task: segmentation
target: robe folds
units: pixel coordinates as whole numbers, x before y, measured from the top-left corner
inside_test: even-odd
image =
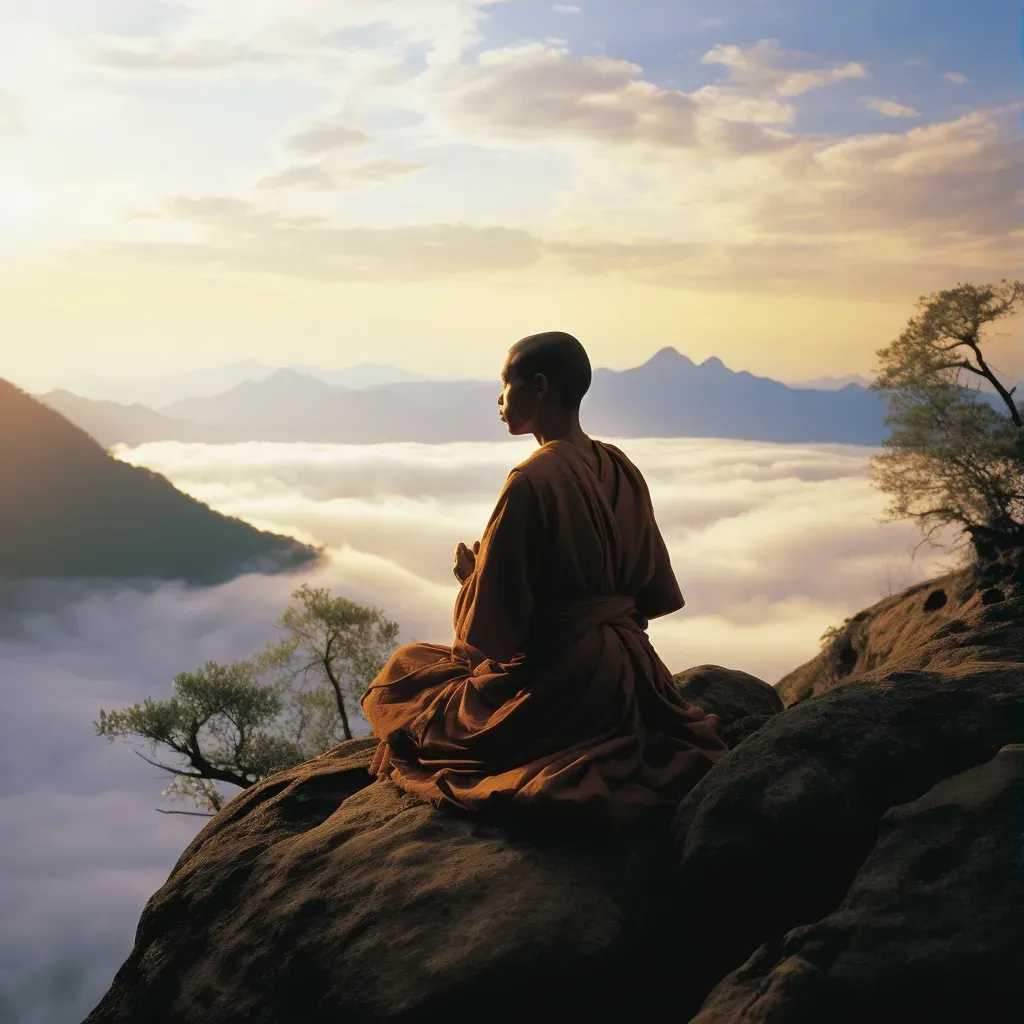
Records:
[[[380,742],[370,771],[428,802],[473,812],[546,811],[563,818],[575,813],[616,833],[679,801],[727,749],[717,733],[718,719],[683,700],[646,634],[647,620],[682,608],[683,601],[642,475],[616,446],[595,441],[596,468],[576,445],[560,440],[544,444],[510,472],[483,535],[472,574],[463,583],[454,605],[454,644],[409,643],[396,650],[362,697],[363,711]]]

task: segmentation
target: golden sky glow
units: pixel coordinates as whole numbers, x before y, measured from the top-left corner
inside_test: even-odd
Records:
[[[11,7],[0,48],[0,296],[4,313],[0,373],[28,386],[47,386],[86,371],[108,375],[208,365],[243,358],[340,366],[373,359],[436,375],[493,376],[506,346],[526,332],[563,328],[584,339],[597,365],[628,367],[670,344],[697,360],[716,354],[732,367],[790,380],[872,370],[874,351],[892,338],[924,290],[1018,275],[1020,229],[1017,83],[998,78],[1005,63],[965,47],[957,24],[937,18],[929,54],[917,55],[907,26],[845,28],[806,4],[616,2],[564,5],[502,0],[333,0],[284,5],[274,0],[198,0],[145,4],[130,0],[51,0]],[[997,358],[1012,375],[1020,372],[1019,324],[1011,324],[996,343]],[[1016,49],[1016,35],[991,44]],[[885,7],[849,2],[844,11]]]

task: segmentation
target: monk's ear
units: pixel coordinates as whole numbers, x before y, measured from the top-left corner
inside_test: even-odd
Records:
[[[542,398],[549,392],[549,383],[545,374],[541,373],[535,373],[532,379],[533,383],[533,391],[538,398]]]

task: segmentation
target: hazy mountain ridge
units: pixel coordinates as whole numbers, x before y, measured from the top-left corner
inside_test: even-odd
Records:
[[[840,390],[851,385],[866,388],[871,385],[873,378],[863,374],[849,374],[838,377],[832,376],[823,376],[796,382],[788,382],[790,387],[797,389],[832,390]]]
[[[240,520],[224,516],[178,490],[162,475],[118,461],[106,453],[87,433],[45,405],[0,378],[0,537],[0,579],[81,577],[184,580],[193,583],[216,583],[248,571],[275,571],[307,565],[316,559],[317,551],[290,538],[261,531]]]
[[[436,380],[391,383],[356,390],[291,369],[280,369],[258,381],[243,381],[220,395],[188,399],[163,406],[147,421],[137,409],[119,419],[110,408],[95,413],[57,392],[39,396],[73,420],[92,427],[99,442],[138,444],[145,440],[263,441],[338,443],[488,441],[508,436],[497,417],[498,381]],[[855,385],[828,391],[795,388],[781,382],[728,368],[714,356],[699,365],[674,349],[665,347],[642,365],[625,370],[595,369],[593,385],[583,404],[584,428],[598,436],[711,437],[760,441],[878,445],[884,436],[885,397]]]
[[[93,374],[70,378],[50,392],[63,391],[93,400],[132,404],[140,403],[154,409],[186,399],[219,395],[247,381],[261,381],[282,368],[253,359],[248,359],[208,368],[117,378]],[[330,369],[304,364],[296,364],[287,368],[328,383],[358,389],[389,383],[425,380],[424,376],[390,364],[362,363],[342,369]]]

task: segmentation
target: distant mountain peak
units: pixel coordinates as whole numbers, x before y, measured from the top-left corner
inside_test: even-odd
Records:
[[[727,368],[723,362],[716,356],[711,356],[698,366],[702,369],[719,370],[726,370]]]
[[[666,366],[677,365],[681,363],[693,366],[693,361],[673,347],[667,346],[660,349],[642,365],[646,367],[655,366]]]
[[[313,375],[287,367],[276,369],[262,381],[251,380],[245,381],[235,387],[234,391],[249,390],[260,391],[279,388],[293,389],[300,386],[307,391],[314,390],[327,391],[331,389],[332,385]]]

